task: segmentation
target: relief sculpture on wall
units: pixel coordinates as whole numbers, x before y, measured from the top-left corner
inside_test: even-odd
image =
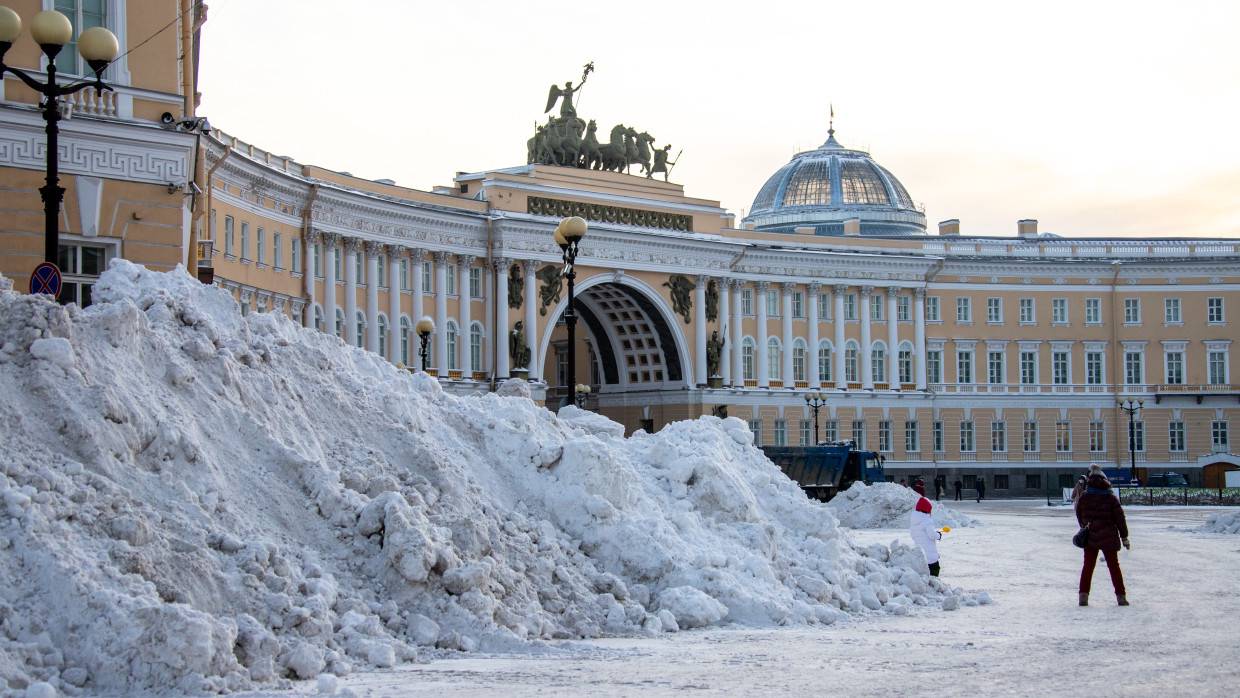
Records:
[[[682,316],[686,324],[691,324],[692,302],[691,294],[697,285],[686,276],[677,274],[670,276],[668,281],[661,285],[669,289],[674,311]]]

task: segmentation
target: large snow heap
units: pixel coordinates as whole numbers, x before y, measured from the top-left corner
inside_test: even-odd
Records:
[[[842,526],[858,529],[887,528],[905,528],[909,526],[911,514],[920,496],[911,488],[892,483],[878,483],[871,485],[857,482],[826,504]],[[933,502],[931,516],[933,522],[939,526],[966,527],[976,525],[978,520],[951,509],[941,502]]]
[[[1207,521],[1197,530],[1204,532],[1240,534],[1240,510],[1233,510],[1224,512],[1212,513],[1207,517]]]
[[[856,547],[822,506],[810,501],[756,449],[742,420],[705,417],[625,439],[619,424],[570,407],[557,416],[521,397],[444,395],[435,379],[397,369],[382,359],[273,314],[241,315],[227,292],[198,284],[181,269],[161,275],[118,259],[95,287],[95,304],[86,310],[0,289],[0,608],[0,679],[15,690],[43,680],[62,691],[228,690],[360,667],[384,667],[450,650],[506,651],[534,648],[540,640],[660,632],[718,624],[828,623],[852,613],[986,601],[926,578],[922,555],[907,545]]]

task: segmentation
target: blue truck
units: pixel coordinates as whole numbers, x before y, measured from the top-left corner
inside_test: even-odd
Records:
[[[825,502],[858,480],[868,483],[885,481],[882,456],[875,452],[858,450],[852,441],[823,443],[816,446],[761,446],[764,454],[791,479],[799,484],[808,497]]]

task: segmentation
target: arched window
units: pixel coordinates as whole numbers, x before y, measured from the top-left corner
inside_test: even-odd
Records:
[[[400,362],[406,366],[410,366],[410,323],[409,318],[402,316],[400,319]]]
[[[446,329],[447,347],[447,370],[458,370],[457,348],[458,332],[456,324],[452,321],[448,321]]]
[[[388,358],[388,324],[386,316],[380,314],[378,318],[378,334],[379,352],[385,359]]]
[[[832,381],[832,346],[828,341],[823,341],[819,343],[818,354],[819,376],[821,381],[827,382]]]
[[[898,357],[898,363],[899,379],[900,383],[906,384],[914,382],[913,376],[912,347],[906,342],[900,346]]]
[[[798,338],[794,340],[793,349],[793,380],[802,382],[807,380],[806,357],[806,347],[805,343],[802,339]]]
[[[750,337],[744,337],[741,346],[743,378],[746,380],[755,380],[755,341]]]
[[[475,322],[471,324],[470,337],[470,362],[467,368],[470,372],[482,370],[482,349],[484,333],[483,326],[479,323]]]
[[[768,357],[767,375],[770,380],[781,380],[781,346],[779,340],[772,336],[768,341]]]
[[[335,321],[335,335],[342,338],[344,329],[344,313],[339,307],[335,311],[336,316]]]
[[[877,382],[886,382],[886,364],[885,360],[886,354],[886,350],[885,345],[881,342],[876,342],[872,345],[871,354],[872,381]]]
[[[365,344],[365,330],[366,326],[365,315],[360,311],[356,311],[356,346],[359,348],[364,348]]]
[[[859,382],[858,361],[858,346],[854,341],[850,341],[846,344],[845,355],[845,381],[849,383],[855,383]]]
[[[324,321],[322,308],[317,304],[315,304],[312,309],[313,327],[320,332],[324,331]]]

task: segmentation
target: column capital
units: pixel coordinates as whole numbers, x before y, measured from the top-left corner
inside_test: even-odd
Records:
[[[874,286],[867,285],[861,287],[861,296],[868,297],[872,295],[875,289]]]
[[[449,255],[447,251],[432,251],[431,255],[436,264],[445,264]]]
[[[344,237],[342,240],[342,244],[346,253],[357,253],[362,248],[362,240],[351,237]]]
[[[323,243],[329,248],[337,246],[341,240],[341,235],[334,233],[320,231],[318,234]]]
[[[704,289],[710,279],[707,275],[703,274],[696,275],[696,280],[697,286]]]
[[[760,281],[756,283],[757,290],[762,293],[765,293],[770,290],[771,282],[767,281]]]
[[[822,288],[821,282],[817,281],[813,281],[808,284],[808,290],[811,295],[815,295],[820,293]]]
[[[505,277],[511,268],[512,260],[504,257],[492,258],[492,268],[498,273],[503,272]]]
[[[780,282],[781,288],[784,295],[791,295],[795,289],[798,284],[796,282],[787,281],[783,282]]]
[[[918,299],[924,299],[927,293],[925,288],[920,287],[914,289],[914,296]]]
[[[458,260],[459,264],[465,267],[471,267],[477,259],[477,257],[472,255],[458,255]]]
[[[365,251],[367,255],[377,257],[377,256],[385,253],[386,249],[386,245],[377,241],[367,240],[363,244]]]
[[[891,298],[897,298],[902,288],[894,286],[890,286],[886,288],[887,295]]]
[[[523,272],[527,275],[534,275],[537,271],[539,263],[538,260],[528,259],[518,261],[522,266]]]
[[[847,292],[848,286],[845,284],[836,284],[833,288],[835,294],[841,296]]]
[[[740,289],[744,285],[744,281],[740,279],[734,278],[725,278],[724,281],[729,288],[734,289]]]
[[[307,241],[308,244],[313,244],[321,240],[323,236],[322,231],[312,228],[303,234],[303,238]]]

